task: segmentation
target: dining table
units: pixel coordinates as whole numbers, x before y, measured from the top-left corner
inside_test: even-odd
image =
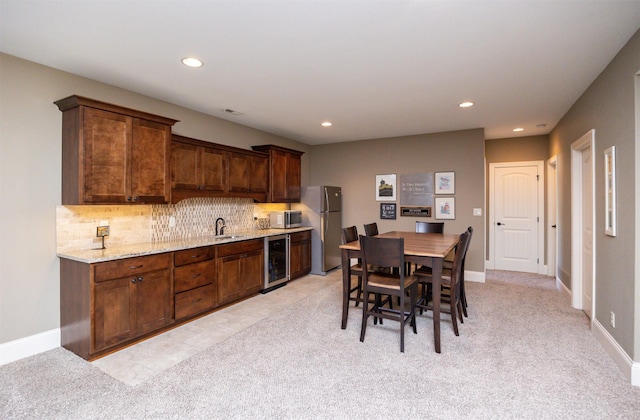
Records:
[[[434,344],[436,353],[441,353],[440,332],[441,281],[444,258],[457,246],[460,236],[456,234],[432,233],[420,233],[409,231],[393,231],[376,235],[382,238],[403,238],[405,262],[432,267]],[[351,276],[351,258],[361,258],[360,244],[358,240],[340,245],[343,283],[342,322],[341,328],[346,330],[349,307]]]

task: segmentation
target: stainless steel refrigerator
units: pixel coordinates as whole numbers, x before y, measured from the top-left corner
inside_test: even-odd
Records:
[[[305,207],[303,211],[303,217],[314,229],[312,233],[312,274],[325,275],[328,271],[341,265],[341,255],[339,247],[341,241],[342,217],[341,213],[342,197],[341,188],[333,186],[310,186],[302,188],[301,202]]]

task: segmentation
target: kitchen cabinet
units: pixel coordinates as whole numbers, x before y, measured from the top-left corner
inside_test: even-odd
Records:
[[[176,203],[186,198],[199,197],[228,197],[251,198],[257,201],[266,201],[268,181],[268,173],[267,168],[268,158],[266,154],[249,150],[240,149],[181,136],[174,135],[172,142],[171,177],[172,202]]]
[[[61,258],[61,342],[62,346],[88,360],[130,341],[161,329],[173,323],[173,316],[171,270],[171,253],[151,255],[92,264],[88,264]]]
[[[226,179],[225,175],[227,162],[225,152],[221,150],[210,147],[183,142],[178,140],[179,136],[173,135],[172,147],[171,184],[173,190],[198,190],[216,192],[224,192],[226,185]]]
[[[62,131],[62,205],[91,204],[158,203],[166,203],[170,200],[169,167],[171,127],[178,121],[74,95],[55,102],[63,114]]]
[[[304,231],[290,234],[290,279],[293,279],[301,277],[307,274],[311,271],[311,231]]]
[[[175,303],[175,320],[181,320],[214,308],[217,304],[217,293],[215,277],[215,246],[206,246],[174,252],[174,281]]]
[[[264,277],[264,241],[260,239],[251,240],[216,246],[216,265],[218,289],[218,304],[221,305],[246,297],[258,292],[262,289]]]
[[[255,150],[264,152],[269,154],[269,185],[268,202],[299,202],[301,197],[301,160],[302,152],[273,145],[251,146]]]

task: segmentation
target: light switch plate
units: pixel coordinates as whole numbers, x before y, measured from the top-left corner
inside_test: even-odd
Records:
[[[482,209],[480,208],[474,208],[473,211],[473,215],[476,216],[482,216]]]

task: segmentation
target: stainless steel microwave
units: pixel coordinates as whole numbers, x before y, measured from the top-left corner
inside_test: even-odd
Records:
[[[289,228],[302,227],[302,212],[298,210],[286,210],[284,211],[275,211],[270,213],[270,227],[273,228],[284,229]]]

